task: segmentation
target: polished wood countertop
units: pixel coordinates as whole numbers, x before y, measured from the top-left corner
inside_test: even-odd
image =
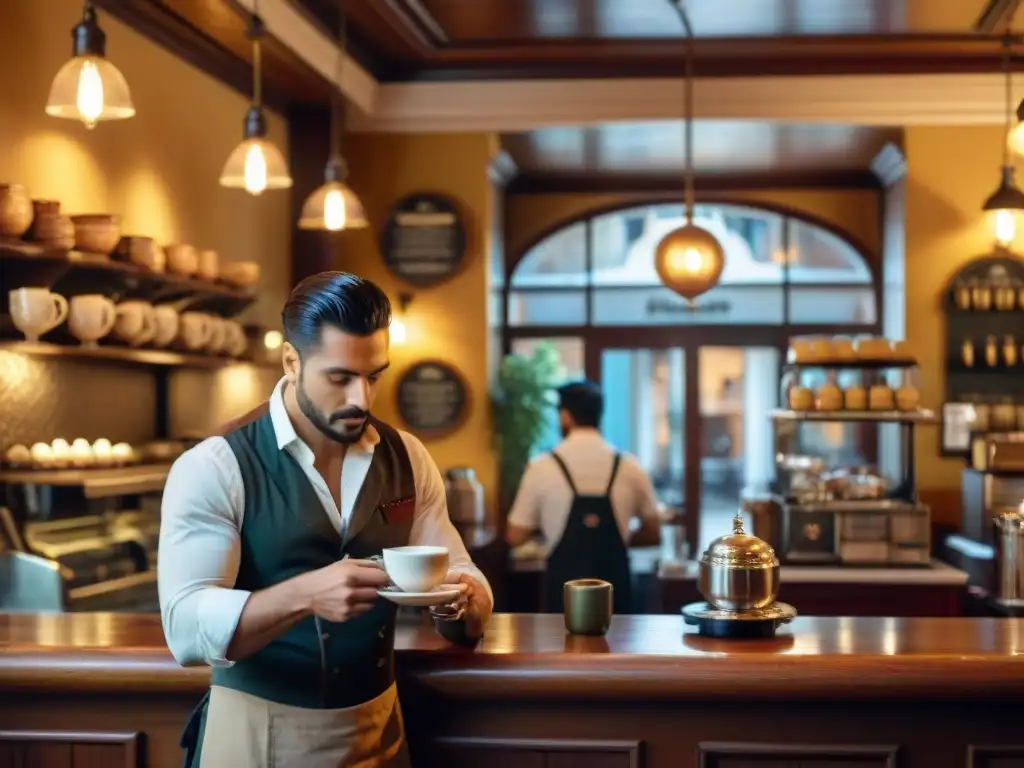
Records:
[[[847,699],[1024,697],[1024,619],[987,619],[799,618],[770,640],[713,640],[697,636],[676,616],[617,616],[605,637],[568,637],[560,615],[495,614],[481,643],[475,649],[452,647],[427,624],[401,621],[395,641],[401,676],[440,693],[459,698],[500,699],[619,698],[649,701],[672,699]],[[63,614],[0,614],[0,691],[48,692],[199,693],[209,684],[207,667],[181,668],[166,649],[158,614],[67,613]]]

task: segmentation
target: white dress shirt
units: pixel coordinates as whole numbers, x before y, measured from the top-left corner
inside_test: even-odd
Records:
[[[608,487],[615,454],[620,453],[620,463],[609,497],[623,540],[628,543],[632,519],[638,518],[657,518],[658,503],[649,477],[632,455],[618,451],[603,439],[595,428],[575,428],[554,450],[565,464],[579,495],[604,495]],[[507,522],[516,527],[541,530],[548,552],[560,541],[567,523],[573,500],[573,492],[556,460],[549,454],[542,454],[531,461],[524,474]]]
[[[225,655],[250,592],[234,588],[239,566],[241,533],[244,509],[244,486],[238,462],[225,437],[210,437],[180,456],[170,470],[163,495],[158,560],[158,584],[163,628],[168,645],[175,659],[183,665],[231,666]],[[379,435],[370,425],[360,441],[348,447],[342,466],[339,509],[327,484],[314,466],[314,452],[298,436],[283,403],[283,378],[269,398],[269,412],[279,449],[289,452],[306,474],[327,515],[341,535],[352,516],[354,504],[368,472]],[[450,570],[468,574],[484,585],[494,604],[489,583],[473,563],[458,532],[448,517],[444,484],[436,465],[418,438],[400,431],[413,471],[416,496],[416,505],[409,544],[446,546],[450,552]]]

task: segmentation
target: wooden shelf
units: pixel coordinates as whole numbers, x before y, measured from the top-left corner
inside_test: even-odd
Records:
[[[871,370],[904,369],[918,366],[918,361],[910,359],[892,359],[878,360],[872,359],[868,360],[862,359],[823,359],[806,362],[786,362],[783,367],[787,370],[812,369]]]
[[[87,347],[38,342],[16,341],[0,341],[0,351],[4,351],[34,356],[95,361],[117,364],[159,367],[205,368],[210,369],[220,368],[238,364],[269,368],[278,367],[277,364],[240,358],[232,358],[209,355],[187,354],[164,350],[110,346]]]
[[[933,423],[937,420],[933,411],[925,409],[914,411],[797,411],[780,409],[771,411],[771,418],[778,421],[813,422],[875,422],[898,423]]]
[[[85,498],[92,499],[162,491],[171,465],[165,464],[147,464],[105,469],[5,470],[0,472],[0,483],[81,487]]]
[[[237,315],[255,300],[254,293],[222,283],[195,279],[167,273],[157,273],[134,264],[112,260],[107,257],[73,251],[52,251],[35,244],[0,237],[0,282],[5,288],[0,297],[0,307],[7,312],[8,290],[20,287],[45,287],[66,297],[83,294],[99,293],[115,301],[139,299],[154,303],[171,304],[180,310],[207,311],[226,317]]]

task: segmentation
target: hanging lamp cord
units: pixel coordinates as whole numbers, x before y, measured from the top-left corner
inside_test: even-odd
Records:
[[[253,107],[262,108],[261,55],[261,40],[265,32],[265,25],[259,13],[259,0],[254,0],[253,11],[250,17],[250,23],[246,34],[252,42],[253,50]]]
[[[1009,146],[1009,136],[1013,126],[1012,81],[1012,65],[1011,61],[1012,45],[1012,34],[1009,27],[1003,41],[1003,51],[1002,62],[1005,78],[1006,137],[1003,143],[1003,167],[1012,165]]]
[[[347,34],[347,20],[344,5],[339,2],[339,18],[338,51],[335,83],[332,92],[332,98],[330,148],[330,157],[332,161],[337,162],[341,160],[341,144],[340,133],[344,125],[344,100],[342,96],[344,66],[346,58]]]
[[[683,27],[686,39],[684,79],[684,173],[686,218],[688,223],[692,223],[695,201],[693,155],[693,118],[694,36],[693,31],[685,5],[685,0],[669,0],[670,4],[676,12]]]

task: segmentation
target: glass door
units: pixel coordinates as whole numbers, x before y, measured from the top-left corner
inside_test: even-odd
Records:
[[[605,348],[600,353],[600,382],[605,398],[605,413],[601,428],[605,438],[620,450],[634,454],[650,477],[660,501],[669,506],[682,509],[685,496],[685,357],[683,348],[637,348],[633,349]]]
[[[779,390],[779,351],[773,347],[700,346],[697,359],[700,438],[700,511],[698,553],[703,552],[713,539],[731,532],[731,519],[740,508],[745,491],[765,492],[774,475],[774,449],[769,412],[778,406]],[[748,533],[752,530],[747,519]]]

